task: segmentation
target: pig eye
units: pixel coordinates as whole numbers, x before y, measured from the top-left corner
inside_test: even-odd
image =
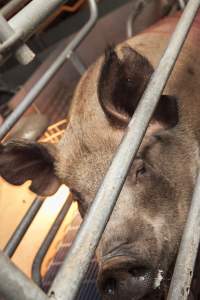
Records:
[[[147,170],[145,165],[143,163],[136,171],[136,178],[138,178],[142,177],[146,174]]]

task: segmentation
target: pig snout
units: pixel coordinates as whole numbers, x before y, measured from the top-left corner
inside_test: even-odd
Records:
[[[149,266],[143,262],[136,261],[135,259],[128,256],[120,256],[115,254],[115,256],[107,259],[107,258],[102,262],[101,267],[98,278],[98,284],[101,292],[105,300],[124,299],[135,299],[133,300],[141,299],[153,289],[153,285],[155,273]]]

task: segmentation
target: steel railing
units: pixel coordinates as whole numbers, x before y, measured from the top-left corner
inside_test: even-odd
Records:
[[[40,24],[60,6],[68,0],[57,0],[45,1],[37,0],[33,0],[28,4],[19,12],[7,22],[5,18],[0,14],[0,40],[2,43],[0,46],[0,52],[3,57],[5,56],[6,52],[9,52],[10,48],[16,46],[16,50],[15,55],[18,61],[22,64],[27,64],[32,61],[35,56],[33,52],[25,45],[20,46],[15,44],[20,42],[25,41],[34,33]]]
[[[170,40],[169,44],[162,57],[159,64],[152,77],[128,126],[125,134],[100,187],[88,213],[66,258],[52,285],[48,297],[24,275],[7,259],[3,253],[0,256],[0,290],[7,299],[25,300],[30,299],[45,300],[50,298],[58,300],[71,300],[75,299],[78,290],[103,232],[111,214],[124,183],[130,167],[140,145],[159,99],[173,68],[200,5],[200,0],[190,0],[187,5],[182,15]],[[197,184],[195,188],[194,194],[177,261],[168,297],[168,300],[187,299],[188,293],[192,277],[192,273],[199,243],[200,231],[199,217],[200,209],[199,197],[200,189],[200,177],[198,176]],[[82,38],[83,33],[88,32],[89,28],[86,26],[79,34],[76,41],[73,42],[66,48],[58,59],[44,75],[39,83],[33,88],[14,112],[5,122],[0,130],[0,136],[2,139],[24,112],[31,104],[42,89],[63,63],[71,54],[72,50],[77,47]],[[90,0],[91,18],[87,25],[94,24],[97,16],[95,1]],[[183,294],[183,288],[188,292]]]
[[[89,20],[76,36],[63,51],[49,68],[35,85],[28,93],[21,103],[17,107],[8,117],[0,128],[0,140],[3,138],[19,119],[23,114],[31,105],[39,94],[51,79],[62,66],[66,60],[70,58],[73,52],[79,45],[84,38],[89,32],[93,27],[97,19],[97,8],[95,0],[89,0],[90,12],[90,18]]]

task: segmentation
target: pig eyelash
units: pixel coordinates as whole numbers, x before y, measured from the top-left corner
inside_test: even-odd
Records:
[[[137,169],[136,174],[136,178],[139,178],[145,175],[147,171],[146,167],[143,163],[143,165]]]

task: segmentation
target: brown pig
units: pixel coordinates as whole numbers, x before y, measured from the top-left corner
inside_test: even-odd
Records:
[[[119,198],[97,249],[97,256],[100,268],[98,282],[103,299],[114,300],[165,299],[170,278],[188,211],[199,165],[200,121],[199,81],[200,75],[200,58],[199,54],[200,38],[200,15],[195,21],[151,121],[142,144],[132,165]],[[116,49],[108,48],[104,56],[91,66],[81,79],[75,92],[70,113],[70,119],[63,137],[57,147],[21,140],[7,142],[0,146],[0,174],[10,183],[20,185],[28,179],[33,180],[29,188],[38,194],[49,195],[55,192],[61,183],[68,185],[78,203],[80,212],[83,217],[87,212],[126,129],[128,123],[148,82],[168,43],[171,34],[178,20],[177,16],[166,19],[137,36],[116,47]]]

